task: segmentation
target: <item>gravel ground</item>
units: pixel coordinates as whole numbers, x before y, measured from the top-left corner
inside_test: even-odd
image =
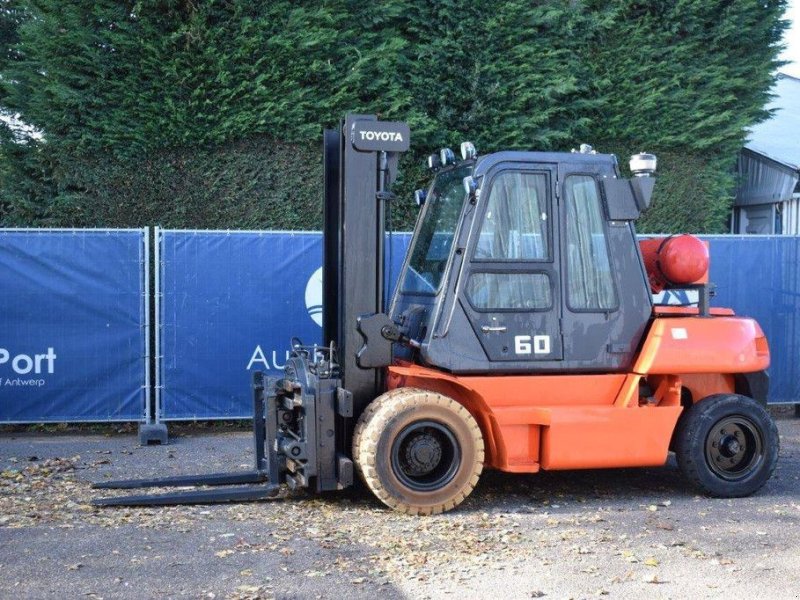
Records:
[[[614,598],[800,598],[800,421],[785,413],[778,418],[782,449],[776,474],[760,493],[748,499],[726,500],[704,498],[687,488],[672,459],[665,468],[545,473],[529,476],[486,472],[472,496],[455,512],[421,519],[387,511],[363,489],[324,496],[298,495],[260,503],[208,506],[129,509],[89,507],[88,500],[98,494],[88,484],[97,480],[247,468],[253,456],[248,432],[185,431],[167,446],[139,447],[133,435],[0,433],[0,597],[5,598],[423,598],[588,598],[602,596]]]

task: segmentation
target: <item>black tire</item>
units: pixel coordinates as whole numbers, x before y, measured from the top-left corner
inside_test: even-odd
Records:
[[[776,466],[779,448],[779,438],[776,425],[764,407],[750,397],[733,394],[721,394],[707,397],[687,409],[679,421],[675,437],[675,452],[679,467],[691,483],[708,495],[719,497],[741,497],[750,495],[759,490],[771,476]]]
[[[472,415],[458,402],[441,394],[413,388],[400,388],[384,394],[372,402],[361,416],[354,431],[353,452],[357,470],[363,481],[382,502],[391,508],[408,514],[423,515],[437,514],[455,508],[469,495],[477,483],[483,467],[484,445],[480,429]]]

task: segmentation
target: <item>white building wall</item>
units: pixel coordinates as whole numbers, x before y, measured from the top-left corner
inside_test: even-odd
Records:
[[[787,200],[780,204],[781,216],[782,234],[789,235],[800,235],[800,194],[795,193],[791,200]]]

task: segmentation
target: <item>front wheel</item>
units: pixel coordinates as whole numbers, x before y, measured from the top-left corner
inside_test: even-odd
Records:
[[[711,496],[724,497],[742,497],[752,494],[761,488],[771,476],[777,463],[779,440],[776,425],[764,407],[751,398],[734,394],[721,394],[708,397],[688,408],[679,421],[675,439],[675,452],[679,467],[686,477],[697,487]]]
[[[463,501],[476,485],[483,467],[484,447],[481,431],[472,415],[458,402],[441,394],[413,388],[401,388],[384,394],[372,402],[363,413],[354,431],[353,454],[358,472],[371,491],[386,505],[401,512],[419,515],[437,514],[452,509]]]

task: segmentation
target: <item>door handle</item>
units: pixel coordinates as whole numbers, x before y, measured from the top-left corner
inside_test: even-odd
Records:
[[[493,332],[503,332],[507,331],[507,327],[505,326],[493,326],[483,325],[481,328],[482,332],[486,333]]]

